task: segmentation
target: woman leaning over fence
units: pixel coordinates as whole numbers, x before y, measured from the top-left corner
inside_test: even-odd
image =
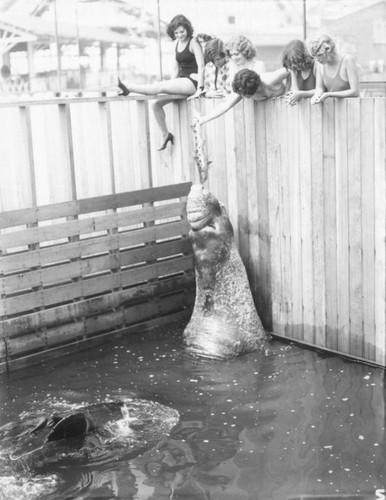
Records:
[[[256,101],[260,101],[281,96],[285,93],[285,80],[289,74],[285,68],[280,69],[272,72],[266,72],[259,75],[255,71],[248,69],[243,69],[237,72],[232,83],[233,92],[220,104],[211,112],[199,118],[199,122],[201,125],[219,117],[228,111],[244,98],[251,98]]]
[[[288,87],[289,89],[285,97],[286,102],[291,105],[295,105],[301,98],[309,98],[313,96],[315,92],[316,80],[316,75],[317,71],[315,62],[308,51],[303,41],[299,40],[291,40],[283,50],[282,59],[283,67],[289,71],[290,75],[288,81]]]
[[[310,41],[310,50],[311,56],[317,60],[316,90],[314,95],[310,101],[314,104],[321,103],[330,97],[342,98],[349,97],[359,97],[359,76],[356,63],[352,56],[345,54],[340,54],[336,49],[335,41],[328,35],[322,35]]]
[[[193,27],[189,20],[183,15],[177,15],[172,19],[167,28],[167,33],[172,40],[176,40],[175,49],[175,62],[174,73],[172,79],[150,84],[123,84],[118,78],[118,86],[121,91],[120,95],[127,95],[132,92],[148,95],[169,94],[181,94],[184,96],[194,96],[198,97],[204,90],[204,55],[200,44],[193,35]],[[163,136],[163,142],[159,150],[164,150],[169,142],[174,143],[174,137],[169,131],[166,122],[165,112],[163,108],[165,105],[175,100],[177,98],[166,97],[157,100],[152,103],[154,114]]]

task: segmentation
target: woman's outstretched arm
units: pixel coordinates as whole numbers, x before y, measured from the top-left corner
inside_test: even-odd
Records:
[[[201,126],[206,123],[223,115],[243,99],[241,96],[233,92],[228,96],[228,97],[211,112],[199,118],[199,122]]]

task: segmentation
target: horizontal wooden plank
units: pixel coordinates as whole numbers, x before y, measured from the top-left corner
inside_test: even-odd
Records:
[[[175,199],[181,198],[187,196],[193,183],[189,182],[182,183],[169,185],[153,188],[151,188],[110,195],[101,196],[93,198],[79,200],[79,213],[81,214],[110,209],[139,205],[147,203],[153,203],[159,201]]]
[[[0,212],[0,229],[17,226],[25,224],[31,224],[64,217],[73,217],[82,214],[126,207],[167,200],[182,198],[188,195],[191,186],[190,182],[159,187],[133,191],[78,200],[16,210]]]
[[[32,267],[42,266],[59,263],[71,259],[75,259],[91,255],[95,255],[109,251],[132,247],[143,244],[177,237],[188,234],[190,227],[186,220],[161,225],[157,225],[145,228],[113,234],[91,238],[87,238],[68,243],[55,245],[38,249],[3,255],[0,259],[0,273],[8,273],[16,271],[25,271]]]
[[[52,241],[71,237],[119,228],[127,227],[145,223],[161,221],[170,218],[183,216],[186,209],[186,201],[172,204],[142,208],[138,210],[123,212],[75,220],[30,228],[3,234],[2,233],[0,247],[3,251],[12,248]]]
[[[95,273],[106,271],[115,271],[123,267],[134,265],[172,256],[182,253],[185,254],[192,252],[190,241],[189,239],[174,241],[140,247],[141,248],[131,249],[90,258],[78,260],[74,262],[68,262],[46,268],[41,268],[7,276],[2,279],[2,287],[4,295],[13,294],[26,289],[50,285],[73,279],[79,279]]]
[[[0,323],[0,338],[9,337],[22,336],[27,333],[37,331],[43,327],[49,328],[77,321],[81,318],[89,317],[104,312],[142,301],[146,301],[152,297],[165,295],[176,291],[189,290],[194,289],[195,278],[194,273],[190,273],[179,276],[149,283],[128,289],[109,293],[96,297],[62,305],[41,311],[31,313],[5,320]]]
[[[44,361],[48,362],[60,357],[67,356],[75,353],[98,345],[102,345],[114,339],[125,337],[135,334],[145,334],[150,331],[163,325],[169,325],[173,326],[177,323],[180,326],[182,321],[185,324],[191,314],[191,310],[189,308],[175,312],[171,312],[164,316],[151,319],[135,324],[94,336],[68,343],[68,344],[55,347],[27,355],[23,355],[14,359],[8,359],[8,361],[0,362],[0,373],[7,371],[13,371],[31,366],[35,364],[40,364]]]
[[[186,256],[176,258],[171,260],[158,262],[152,265],[142,266],[119,272],[81,280],[81,281],[46,289],[38,290],[37,291],[3,299],[0,305],[0,315],[5,316],[18,314],[40,308],[48,307],[80,298],[99,294],[119,288],[132,286],[152,279],[156,279],[179,273],[188,271],[193,269],[193,256]]]
[[[45,332],[29,334],[22,337],[14,337],[6,339],[7,350],[10,357],[25,355],[34,351],[59,345],[63,345],[71,341],[88,337],[107,332],[149,319],[151,319],[184,309],[192,305],[193,299],[193,294],[180,293],[172,296],[161,297],[158,301],[148,302],[117,311],[109,312],[71,324],[61,326],[46,330]]]

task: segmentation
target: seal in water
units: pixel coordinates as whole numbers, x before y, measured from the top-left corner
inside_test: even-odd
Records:
[[[151,447],[167,436],[172,428],[178,423],[179,417],[176,410],[151,401],[132,399],[125,399],[86,406],[61,414],[25,419],[20,422],[7,424],[0,429],[0,441],[2,449],[7,448],[10,461],[23,463],[23,467],[35,469],[50,464],[57,464],[66,459],[76,462],[80,460],[86,462],[95,460],[101,455],[105,456],[111,454],[116,459],[123,456],[131,458]]]
[[[183,338],[192,353],[205,357],[216,359],[226,359],[261,348],[267,336],[256,311],[251,293],[245,268],[235,245],[233,228],[223,205],[201,185],[192,185],[187,202],[187,216],[191,229],[189,235],[192,242],[195,260],[196,288],[196,296],[194,308],[190,321],[184,331]]]

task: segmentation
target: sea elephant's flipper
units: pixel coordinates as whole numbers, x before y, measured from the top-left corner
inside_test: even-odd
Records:
[[[90,429],[92,427],[90,419],[83,412],[79,412],[63,418],[55,425],[50,433],[47,438],[47,441],[53,441],[63,439],[70,437],[74,437],[83,435],[87,433]]]

